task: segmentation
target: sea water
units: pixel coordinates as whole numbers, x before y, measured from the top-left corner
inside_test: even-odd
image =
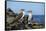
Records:
[[[36,22],[44,24],[45,22],[45,15],[32,15],[33,18]]]

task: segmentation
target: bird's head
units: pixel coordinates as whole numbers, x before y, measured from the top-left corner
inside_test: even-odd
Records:
[[[19,12],[19,13],[23,13],[24,11],[24,9],[20,9]]]

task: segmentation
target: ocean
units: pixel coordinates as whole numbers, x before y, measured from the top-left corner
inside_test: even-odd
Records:
[[[33,19],[37,22],[40,23],[45,24],[45,15],[32,15]]]

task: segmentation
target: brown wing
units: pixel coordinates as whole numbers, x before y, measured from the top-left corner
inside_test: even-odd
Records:
[[[15,20],[10,24],[17,22],[18,22],[18,20],[22,17],[23,13],[22,12],[17,16],[16,16]]]

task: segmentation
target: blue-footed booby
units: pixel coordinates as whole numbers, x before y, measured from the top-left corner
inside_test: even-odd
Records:
[[[28,24],[31,24],[32,15],[32,11],[30,11],[32,10],[28,11],[28,16],[29,14],[28,20]]]

